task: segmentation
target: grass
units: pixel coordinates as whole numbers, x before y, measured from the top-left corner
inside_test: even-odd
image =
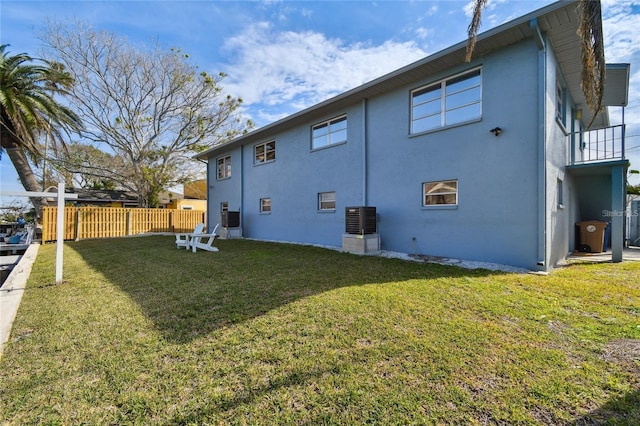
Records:
[[[545,276],[497,273],[375,257],[361,257],[318,248],[240,240],[219,241],[220,253],[177,251],[170,236],[71,242],[65,248],[65,283],[54,285],[55,245],[42,246],[14,325],[12,337],[0,361],[0,423],[17,424],[544,424],[640,424],[640,263],[572,265]]]

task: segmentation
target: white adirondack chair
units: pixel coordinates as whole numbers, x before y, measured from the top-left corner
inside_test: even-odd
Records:
[[[180,233],[176,234],[176,245],[179,250],[182,246],[189,250],[190,248],[191,239],[194,234],[199,234],[203,233],[205,227],[204,223],[198,223],[192,233]]]
[[[211,233],[196,233],[192,234],[191,239],[190,245],[194,254],[198,248],[204,250],[214,252],[220,251],[217,247],[213,246],[214,241],[218,234],[215,233],[219,226],[217,223],[216,225]]]

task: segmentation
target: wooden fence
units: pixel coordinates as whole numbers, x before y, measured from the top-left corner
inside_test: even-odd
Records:
[[[206,212],[193,210],[154,209],[134,208],[84,207],[65,207],[64,232],[64,240],[70,240],[117,237],[156,232],[191,232],[198,223],[205,223]],[[42,242],[52,241],[56,239],[56,225],[57,207],[44,207],[42,217]]]

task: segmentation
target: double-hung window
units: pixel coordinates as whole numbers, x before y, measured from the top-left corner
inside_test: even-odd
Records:
[[[223,179],[231,177],[231,156],[226,156],[217,159],[217,179]]]
[[[260,213],[270,213],[271,211],[271,198],[261,198],[260,201]]]
[[[318,194],[318,211],[335,211],[336,207],[336,192],[322,192]]]
[[[262,143],[254,146],[254,151],[255,159],[254,164],[262,164],[268,162],[274,161],[276,157],[276,141],[269,141],[271,142]]]
[[[438,205],[447,206],[456,206],[458,203],[458,180],[450,180],[448,181],[441,181],[427,182],[423,183],[423,206],[434,206]]]
[[[344,115],[312,126],[312,149],[317,149],[336,144],[342,143],[347,141],[347,116]]]
[[[482,108],[482,81],[480,68],[469,72],[445,79],[433,84],[416,89],[411,92],[411,133],[415,134],[481,118]]]

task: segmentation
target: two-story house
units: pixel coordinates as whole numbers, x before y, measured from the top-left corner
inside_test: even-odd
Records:
[[[622,260],[624,218],[607,212],[624,212],[625,182],[624,125],[610,127],[608,111],[597,114],[594,127],[602,130],[584,130],[593,117],[585,102],[580,80],[581,65],[576,2],[560,1],[479,35],[473,60],[465,63],[465,41],[363,85],[204,152],[198,157],[208,161],[208,223],[219,223],[222,210],[239,211],[243,237],[258,239],[342,247],[345,230],[345,208],[352,206],[375,206],[379,244],[381,250],[492,262],[547,271],[575,249],[575,223],[587,220],[611,221],[612,260]],[[627,105],[629,64],[608,65],[605,101],[610,107]]]

